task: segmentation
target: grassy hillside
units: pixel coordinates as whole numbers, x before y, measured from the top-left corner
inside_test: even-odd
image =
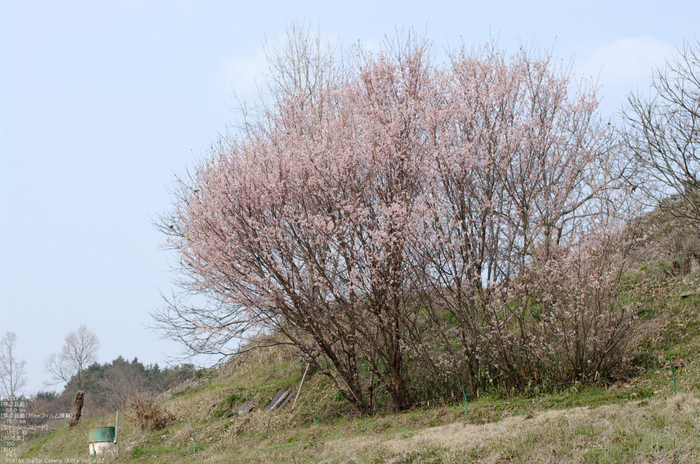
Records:
[[[289,402],[284,409],[267,413],[261,410],[279,388],[298,388],[305,366],[290,348],[265,348],[219,370],[189,380],[161,396],[159,406],[171,412],[175,421],[161,431],[143,432],[131,418],[121,415],[118,453],[99,460],[114,463],[202,462],[223,463],[280,462],[447,463],[468,462],[499,463],[552,462],[603,463],[607,462],[664,463],[700,462],[700,359],[700,274],[680,273],[673,264],[659,262],[643,264],[628,276],[630,287],[638,289],[627,297],[640,303],[637,327],[624,374],[617,378],[601,379],[588,383],[537,386],[521,391],[481,393],[478,398],[470,396],[467,411],[462,397],[426,400],[404,413],[384,409],[372,415],[346,414],[351,409],[323,375],[308,375],[293,413]],[[88,458],[87,432],[94,427],[114,425],[115,415],[86,421],[73,430],[62,428],[42,438],[25,443],[17,451],[18,459],[48,459],[79,460]],[[227,418],[230,412],[258,392],[261,396],[259,407],[250,414]]]

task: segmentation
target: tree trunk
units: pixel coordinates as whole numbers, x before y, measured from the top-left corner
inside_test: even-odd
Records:
[[[69,423],[69,427],[72,428],[76,426],[80,420],[82,414],[82,410],[84,403],[84,391],[78,391],[75,396],[73,401],[71,413],[71,417]]]

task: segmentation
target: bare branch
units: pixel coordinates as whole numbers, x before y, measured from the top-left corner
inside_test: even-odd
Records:
[[[630,94],[622,115],[627,126],[624,134],[626,146],[631,161],[627,176],[628,181],[632,188],[644,192],[650,207],[660,207],[677,217],[689,220],[695,227],[700,228],[700,43],[685,44],[676,57],[654,72],[651,84],[652,95]]]

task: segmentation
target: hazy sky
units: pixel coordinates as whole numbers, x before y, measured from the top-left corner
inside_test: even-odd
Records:
[[[120,355],[162,365],[180,350],[174,343],[160,340],[145,327],[151,323],[149,312],[161,305],[160,291],[167,293],[172,289],[169,263],[175,264],[174,256],[159,249],[164,239],[151,222],[171,204],[167,189],[176,175],[204,156],[210,143],[235,120],[233,92],[253,93],[256,76],[263,70],[262,47],[266,39],[284,34],[285,24],[295,20],[311,24],[329,38],[374,47],[397,29],[412,28],[426,32],[438,49],[464,41],[471,46],[497,38],[501,48],[514,51],[522,43],[550,50],[554,56],[572,64],[575,74],[596,77],[601,87],[603,115],[611,117],[630,88],[646,91],[652,65],[661,64],[685,41],[696,42],[700,21],[700,2],[588,1],[583,2],[463,1],[178,1],[120,0],[60,1],[0,0],[0,335],[9,330],[18,334],[18,355],[27,361],[28,383],[25,394],[45,389],[44,358],[60,349],[66,334],[84,323],[101,338],[100,362],[108,362]]]

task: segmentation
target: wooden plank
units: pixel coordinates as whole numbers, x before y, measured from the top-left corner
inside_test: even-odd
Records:
[[[292,390],[285,390],[278,400],[276,401],[272,407],[274,408],[278,408],[281,403],[288,397],[291,391]]]
[[[264,411],[267,411],[274,408],[279,401],[287,391],[288,390],[281,389],[276,392],[276,393],[270,402],[264,409]]]
[[[289,390],[289,393],[283,401],[276,407],[279,409],[283,408],[289,401],[294,395],[294,390]]]
[[[237,413],[240,414],[244,414],[250,412],[256,405],[259,400],[260,396],[260,393],[257,393],[253,398],[245,402],[238,408]]]

